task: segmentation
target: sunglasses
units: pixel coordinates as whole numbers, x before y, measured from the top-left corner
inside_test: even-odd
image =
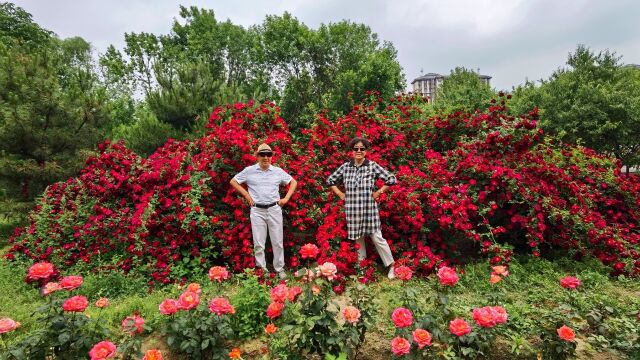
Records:
[[[263,153],[258,153],[258,156],[261,157],[272,157],[273,155],[273,153],[271,152],[261,152]]]
[[[367,150],[366,147],[355,147],[354,146],[353,151],[358,152],[363,152]]]

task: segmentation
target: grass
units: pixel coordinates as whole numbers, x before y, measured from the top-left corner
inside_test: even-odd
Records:
[[[527,257],[514,259],[510,267],[510,275],[497,285],[489,284],[489,268],[485,262],[466,265],[459,284],[450,291],[450,308],[454,314],[470,319],[470,312],[473,308],[488,305],[487,293],[507,309],[509,320],[499,339],[498,350],[504,358],[530,357],[536,355],[534,350],[540,330],[540,320],[563,311],[562,304],[571,304],[572,310],[580,316],[577,332],[583,346],[579,354],[585,358],[591,353],[603,352],[615,358],[632,358],[637,355],[638,347],[634,343],[640,333],[640,322],[635,316],[640,310],[640,282],[636,279],[611,279],[607,274],[608,270],[595,260],[576,262],[560,259],[554,261]],[[88,296],[91,303],[103,296],[110,299],[111,305],[102,311],[91,306],[86,312],[91,316],[102,316],[114,330],[118,331],[122,318],[138,311],[152,328],[157,329],[162,319],[157,306],[165,297],[177,298],[183,289],[176,284],[148,292],[144,281],[127,277],[117,272],[106,274],[84,274],[85,282],[78,292]],[[17,268],[3,261],[0,265],[0,317],[9,317],[22,323],[22,327],[10,335],[9,343],[21,338],[39,326],[30,315],[43,301],[36,290],[24,283],[25,269]],[[370,285],[378,306],[377,328],[367,335],[367,345],[371,354],[386,350],[388,356],[389,341],[394,331],[389,314],[402,302],[400,297],[407,285],[398,281],[389,281],[381,275],[381,280]],[[426,279],[412,280],[409,285],[417,289],[422,307],[428,312],[433,308],[429,299],[436,289],[436,279],[432,276]],[[219,289],[206,279],[198,279],[203,286],[202,300],[222,292],[230,297],[239,290],[240,280],[236,277]],[[577,276],[584,285],[577,291],[569,291],[559,286],[559,279],[567,275]],[[604,313],[599,322],[588,323],[589,317]],[[155,343],[159,341],[158,331],[148,338]],[[375,358],[365,349],[361,358]],[[625,337],[633,342],[625,344]]]

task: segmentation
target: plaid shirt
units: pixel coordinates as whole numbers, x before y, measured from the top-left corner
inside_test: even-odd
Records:
[[[328,177],[326,183],[330,186],[335,186],[343,184],[345,188],[345,209],[349,239],[356,240],[366,235],[370,235],[381,229],[381,224],[379,216],[378,206],[373,197],[374,188],[376,179],[382,179],[386,185],[394,185],[397,181],[395,177],[375,162],[365,159],[362,165],[356,166],[354,161],[347,162],[342,165]]]

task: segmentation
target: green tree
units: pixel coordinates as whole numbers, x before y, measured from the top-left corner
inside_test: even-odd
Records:
[[[525,84],[517,86],[511,93],[512,98],[508,103],[509,110],[511,114],[516,115],[525,114],[542,105],[544,91],[540,85],[536,86],[535,82],[526,81]]]
[[[17,45],[29,47],[37,47],[47,43],[52,37],[52,33],[42,28],[32,21],[32,16],[21,8],[11,3],[3,2],[0,5],[0,43]]]
[[[575,52],[569,55],[567,63],[568,67],[557,70],[543,86],[543,102],[544,116],[541,123],[544,128],[556,134],[565,142],[580,143],[597,151],[612,155],[621,160],[624,165],[637,165],[640,151],[640,114],[639,110],[640,92],[640,77],[636,69],[621,67],[620,58],[614,52],[606,51],[596,54],[587,47],[580,44]]]
[[[437,110],[446,112],[447,113],[458,110],[471,111],[478,109],[486,109],[490,104],[491,99],[495,96],[495,92],[491,89],[489,85],[480,80],[477,73],[462,67],[456,67],[444,80],[437,90],[434,102],[434,106]]]

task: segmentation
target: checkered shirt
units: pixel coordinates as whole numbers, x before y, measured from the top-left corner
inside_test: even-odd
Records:
[[[375,162],[365,159],[362,165],[358,166],[352,161],[347,162],[342,165],[328,177],[326,183],[330,186],[344,185],[345,189],[345,209],[348,232],[349,239],[356,240],[366,235],[370,235],[381,229],[381,224],[379,216],[378,206],[372,195],[375,190],[375,180],[382,179],[386,185],[394,185],[397,181],[394,175],[387,171]]]

